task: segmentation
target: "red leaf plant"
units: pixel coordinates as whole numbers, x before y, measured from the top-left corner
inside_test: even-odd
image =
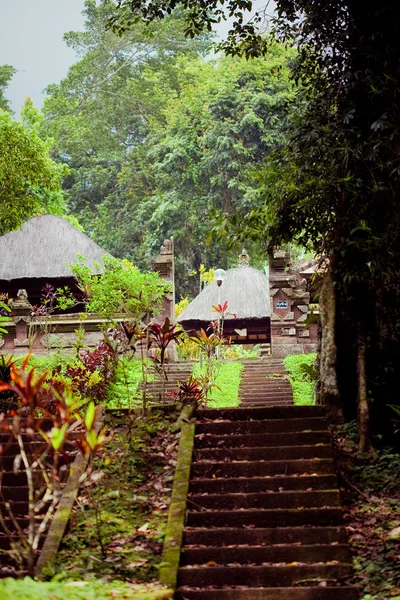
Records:
[[[41,395],[48,373],[37,375],[34,367],[29,368],[29,355],[19,367],[12,363],[9,382],[0,382],[0,392],[11,391],[18,400],[18,407],[8,413],[0,413],[0,524],[10,543],[10,555],[20,570],[27,570],[29,575],[33,575],[41,536],[46,530],[53,516],[61,498],[63,483],[69,472],[69,466],[75,455],[77,450],[85,454],[90,458],[104,440],[103,434],[98,432],[97,418],[99,409],[91,402],[87,408],[85,417],[79,413],[82,403],[77,401],[74,396],[52,388],[45,395]],[[28,489],[27,528],[23,527],[13,509],[13,502],[8,499],[4,481],[4,477],[10,457],[14,457],[12,470],[16,475],[19,471],[25,474]],[[51,411],[48,405],[49,392],[52,396]]]

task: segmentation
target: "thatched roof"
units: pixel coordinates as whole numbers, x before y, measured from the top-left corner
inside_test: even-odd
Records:
[[[107,253],[96,244],[86,235],[77,229],[62,217],[50,215],[43,215],[27,221],[20,230],[13,231],[0,237],[0,280],[11,280],[27,278],[48,278],[71,277],[72,275],[66,263],[77,263],[77,253],[85,257],[89,266],[93,268],[95,262],[102,265],[102,256]]]
[[[227,271],[219,291],[216,280],[205,287],[202,291],[186,308],[177,319],[180,324],[190,321],[203,321],[207,323],[217,319],[217,314],[212,311],[212,305],[223,304],[226,300],[228,304],[228,312],[234,313],[237,317],[227,316],[226,319],[236,319],[241,320],[246,319],[255,320],[270,317],[269,284],[267,276],[257,269],[246,266],[242,266]]]

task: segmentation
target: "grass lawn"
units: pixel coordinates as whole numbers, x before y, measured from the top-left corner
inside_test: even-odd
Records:
[[[208,408],[225,408],[238,406],[240,402],[239,397],[239,389],[241,378],[241,373],[244,368],[243,363],[231,361],[233,362],[226,362],[221,364],[215,383],[221,389],[212,388],[207,404]],[[193,370],[193,374],[196,378],[201,373],[199,364],[195,364]],[[205,369],[203,366],[203,373]]]

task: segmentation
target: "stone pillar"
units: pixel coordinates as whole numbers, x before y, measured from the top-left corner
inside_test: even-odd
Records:
[[[290,254],[279,250],[274,253],[274,257],[271,262],[269,275],[270,287],[271,317],[272,352],[273,358],[283,358],[289,354],[306,353],[316,351],[316,344],[309,342],[310,332],[306,324],[309,310],[310,294],[306,290],[306,281],[299,278],[290,268]]]
[[[165,295],[162,312],[160,316],[157,320],[164,320],[167,316],[171,323],[175,324],[175,297],[174,274],[174,252],[173,239],[169,240],[165,240],[160,250],[160,255],[155,259],[151,261],[153,271],[157,271],[161,277],[165,279],[171,286],[171,291]]]
[[[14,346],[17,348],[29,348],[29,340],[28,325],[31,318],[32,306],[29,302],[26,290],[22,289],[17,292],[17,298],[10,302],[10,307],[12,311],[12,317],[15,324],[16,331],[15,332]]]
[[[175,295],[174,272],[174,250],[173,239],[169,240],[165,240],[161,247],[159,256],[151,261],[153,271],[157,271],[161,277],[165,279],[171,286],[171,291],[165,294],[163,301],[163,305],[161,313],[157,316],[155,320],[162,324],[167,317],[172,325],[176,323],[175,312]],[[175,343],[171,343],[167,351],[167,359],[171,362],[175,362],[177,358],[176,346]]]

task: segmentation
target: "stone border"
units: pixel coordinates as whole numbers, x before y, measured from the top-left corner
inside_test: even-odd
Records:
[[[87,467],[89,457],[84,455],[79,452],[72,464],[67,482],[63,490],[60,502],[58,506],[49,528],[35,568],[35,576],[39,579],[46,577],[46,571],[52,568],[56,559],[59,547],[64,536],[81,483],[81,478]],[[98,434],[103,424],[103,414],[100,414],[95,425],[95,429]]]
[[[177,580],[186,511],[187,496],[189,488],[190,476],[195,434],[195,422],[183,422],[181,432],[176,469],[174,479],[168,516],[168,520],[164,542],[162,560],[159,573],[160,582],[173,590],[177,588]]]

